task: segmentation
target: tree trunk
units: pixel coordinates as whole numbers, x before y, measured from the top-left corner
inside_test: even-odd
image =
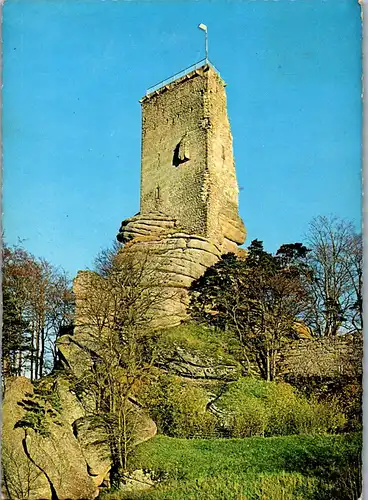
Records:
[[[270,354],[270,350],[268,349],[266,349],[266,379],[268,382],[271,381],[271,375],[270,370],[271,372]]]
[[[22,351],[19,351],[18,354],[18,363],[17,372],[18,376],[21,376],[22,374]]]
[[[30,369],[31,381],[35,380],[34,379],[34,340],[35,342],[34,333],[34,328],[32,327],[31,341],[30,352]]]
[[[34,379],[36,379],[38,378],[39,368],[39,355],[40,339],[40,335],[38,327],[36,331],[36,336],[35,340],[36,340],[34,352],[35,360],[34,374]]]
[[[40,335],[41,343],[39,361],[39,377],[40,379],[43,375],[44,362],[45,344],[45,331],[44,326],[41,331],[41,337]]]

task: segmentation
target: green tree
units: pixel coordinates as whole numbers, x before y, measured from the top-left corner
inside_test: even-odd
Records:
[[[22,361],[23,353],[29,351],[30,347],[30,340],[28,326],[27,322],[23,319],[15,298],[11,294],[9,289],[5,287],[3,290],[3,316],[2,339],[3,372],[4,376],[21,375]]]
[[[234,332],[242,349],[245,362],[249,364],[249,357],[255,359],[263,379],[272,380],[277,376],[277,363],[281,352],[286,343],[295,335],[295,326],[302,318],[306,306],[305,261],[308,251],[302,244],[283,245],[275,255],[266,252],[261,241],[254,240],[249,247],[247,257],[241,260],[233,254],[224,255],[219,262],[207,270],[205,274],[192,284],[190,310],[194,319],[224,330],[230,330]]]

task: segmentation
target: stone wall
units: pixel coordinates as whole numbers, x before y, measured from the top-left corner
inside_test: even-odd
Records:
[[[194,234],[204,234],[206,225],[206,202],[201,195],[204,181],[204,173],[206,166],[206,131],[200,124],[204,116],[204,101],[203,97],[206,80],[196,71],[186,77],[175,81],[169,88],[165,88],[142,100],[142,148],[141,171],[141,200],[140,213],[159,211],[176,219],[182,228]]]
[[[233,152],[233,143],[227,111],[227,103],[224,83],[214,71],[209,71],[207,92],[205,96],[205,107],[208,118],[207,141],[207,166],[209,174],[207,188],[208,192],[207,217],[208,223],[207,227],[208,237],[215,239],[221,245],[224,253],[231,251],[236,253],[238,245],[244,243],[246,236],[244,225],[238,214],[238,196],[239,192],[236,174]]]
[[[330,337],[321,339],[305,339],[293,342],[283,354],[283,360],[281,364],[281,374],[304,377],[311,377],[334,378],[342,376],[347,377],[356,377],[362,375],[363,339],[361,334],[357,333],[356,334],[346,335],[333,338]]]

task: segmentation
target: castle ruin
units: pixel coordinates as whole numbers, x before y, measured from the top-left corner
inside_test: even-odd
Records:
[[[211,64],[207,63],[200,67],[187,72],[182,76],[163,84],[140,100],[142,107],[142,140],[140,213],[122,222],[117,238],[126,245],[121,253],[150,251],[164,277],[166,290],[170,290],[171,295],[162,311],[158,311],[159,325],[175,325],[185,318],[188,301],[188,290],[193,280],[199,278],[208,267],[216,263],[222,254],[230,252],[241,255],[245,252],[238,246],[244,243],[246,235],[244,225],[238,213],[238,190],[233,153],[232,138],[227,112],[225,83]]]
[[[209,63],[200,67],[150,93],[141,99],[142,111],[142,151],[140,213],[136,216],[123,222],[118,236],[119,240],[125,243],[136,237],[151,234],[155,232],[167,233],[175,229],[187,234],[205,237],[217,245],[222,253],[239,251],[237,246],[245,242],[245,228],[238,214],[238,190],[233,153],[231,132],[227,113],[225,84],[215,69]]]

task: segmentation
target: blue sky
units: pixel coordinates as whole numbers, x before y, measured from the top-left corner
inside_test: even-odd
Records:
[[[7,243],[14,244],[20,238],[27,249],[74,274],[79,269],[90,267],[97,252],[112,243],[122,220],[135,214],[139,209],[141,118],[139,101],[148,87],[202,58],[204,50],[203,33],[196,27],[202,22],[209,27],[209,56],[227,83],[228,109],[234,141],[234,150],[240,193],[240,213],[248,230],[247,245],[254,237],[263,240],[267,250],[274,251],[282,244],[301,240],[313,216],[335,214],[353,221],[359,229],[361,210],[361,24],[359,2],[352,0],[208,1],[6,0],[3,10],[3,223]]]

